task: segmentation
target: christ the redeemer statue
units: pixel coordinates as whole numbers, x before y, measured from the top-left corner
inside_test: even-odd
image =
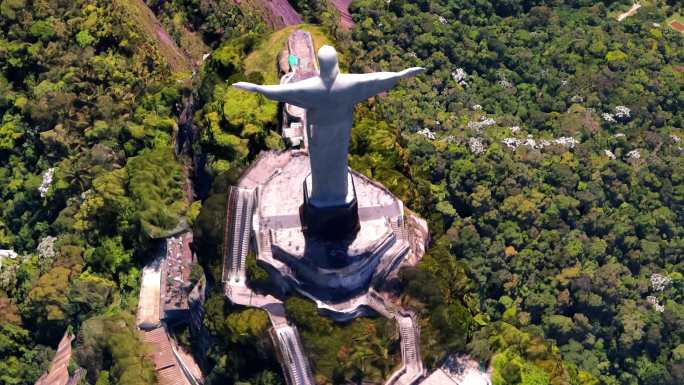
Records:
[[[381,72],[362,74],[340,74],[336,49],[326,45],[319,48],[318,55],[320,75],[292,83],[277,85],[258,85],[241,81],[232,85],[237,88],[260,93],[270,99],[294,105],[306,109],[306,132],[308,141],[311,171],[308,200],[310,204],[319,208],[345,206],[355,197],[349,187],[349,175],[347,158],[355,104],[363,101],[394,86],[400,79],[416,75],[425,69],[418,67],[411,68],[398,72]]]

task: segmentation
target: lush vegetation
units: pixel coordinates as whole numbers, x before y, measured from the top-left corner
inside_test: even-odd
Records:
[[[438,363],[445,351],[464,351],[494,364],[494,383],[525,383],[677,384],[682,382],[682,297],[684,293],[681,252],[684,239],[682,151],[684,39],[663,22],[678,9],[672,2],[649,2],[635,15],[619,22],[608,15],[628,8],[627,2],[538,1],[534,2],[395,2],[357,1],[353,5],[357,27],[353,32],[351,70],[398,69],[416,64],[428,68],[427,74],[409,82],[371,105],[372,126],[389,132],[376,139],[362,113],[355,128],[368,143],[352,159],[352,164],[404,195],[407,182],[393,187],[397,170],[423,194],[409,205],[429,218],[435,243],[420,266],[403,272],[406,302],[424,315],[423,340],[428,364]],[[532,147],[523,143],[528,137],[552,143]],[[574,145],[553,144],[560,137],[574,137]],[[399,130],[401,135],[394,144],[386,140]],[[620,114],[618,106],[628,107],[629,115]],[[651,283],[664,278],[664,287]]]
[[[10,384],[32,384],[45,369],[59,340],[67,329],[73,329],[80,342],[74,363],[87,368],[90,383],[145,384],[153,382],[154,374],[144,356],[131,313],[137,304],[139,268],[155,245],[155,239],[188,224],[185,218],[190,203],[185,199],[183,167],[175,158],[174,139],[178,129],[178,107],[190,89],[187,81],[176,81],[190,75],[171,65],[179,63],[133,15],[130,3],[119,1],[16,1],[0,2],[0,143],[0,248],[17,251],[19,258],[3,258],[0,271],[2,315],[0,382]]]
[[[292,295],[285,303],[288,318],[298,326],[307,355],[311,360],[317,383],[359,383],[363,381],[370,381],[382,384],[400,363],[399,340],[398,332],[393,321],[383,318],[358,318],[344,324],[337,324],[328,318],[319,315],[315,305],[312,301]]]
[[[203,351],[198,357],[204,357],[209,361],[205,375],[205,382],[211,384],[240,383],[240,381],[256,385],[276,385],[283,384],[282,373],[278,362],[275,358],[275,352],[269,334],[270,322],[266,313],[260,309],[232,307],[225,299],[221,290],[217,290],[207,301],[205,305],[206,311],[204,325],[207,331],[212,337],[212,342],[207,351]]]
[[[126,313],[115,312],[106,315],[94,317],[87,320],[82,324],[75,355],[76,359],[87,371],[89,382],[99,384],[122,383],[140,385],[155,383],[155,374],[150,361],[141,359],[146,352],[145,348],[138,339],[134,316]]]

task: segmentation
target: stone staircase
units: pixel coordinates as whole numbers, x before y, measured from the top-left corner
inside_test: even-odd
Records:
[[[226,229],[225,236],[223,280],[225,294],[232,302],[246,306],[259,307],[268,312],[276,337],[276,341],[280,350],[289,385],[315,385],[308,360],[304,355],[298,332],[294,327],[289,325],[284,317],[285,312],[281,302],[272,296],[265,296],[254,293],[245,285],[246,277],[246,260],[249,253],[252,219],[255,203],[255,195],[254,190],[236,187],[231,187],[227,204]],[[271,254],[271,242],[268,234],[262,234],[259,240],[264,253]]]
[[[392,218],[390,221],[390,226],[395,234],[396,234],[398,240],[406,241],[410,240],[408,238],[408,233],[405,225],[403,220],[400,216],[399,218]]]
[[[237,192],[237,196],[235,200],[235,206],[233,210],[231,210],[232,216],[231,221],[233,229],[232,236],[232,246],[229,255],[231,262],[231,270],[230,279],[233,280],[238,271],[238,262],[240,258],[239,251],[241,249],[240,245],[242,238],[240,231],[243,218],[244,203],[241,198],[239,190],[234,190]]]
[[[283,359],[287,364],[287,378],[289,385],[315,385],[310,367],[309,367],[307,358],[303,354],[299,336],[297,330],[293,327],[288,325],[282,326],[276,329],[276,333],[279,341],[279,345]]]
[[[261,233],[261,239],[262,243],[261,244],[262,248],[260,252],[265,258],[272,259],[273,257],[272,248],[271,237],[269,233]]]
[[[424,375],[424,371],[421,358],[419,354],[420,348],[418,329],[412,314],[396,314],[395,318],[399,325],[399,330],[401,338],[402,364],[402,368],[393,375],[386,383],[386,385],[412,385],[417,383]]]
[[[371,282],[371,286],[375,286],[387,278],[387,277],[391,272],[396,271],[397,267],[403,262],[407,254],[410,250],[408,242],[404,241],[397,237],[385,252],[390,257],[386,257],[378,266]]]
[[[252,218],[254,207],[254,191],[250,190],[241,190],[240,195],[240,201],[243,201],[243,210],[241,214],[240,222],[242,226],[240,233],[241,237],[241,242],[238,255],[237,275],[243,281],[246,274],[246,260],[249,252]]]
[[[245,279],[245,271],[246,259],[249,252],[249,245],[250,239],[252,218],[254,207],[254,190],[232,187],[229,194],[227,213],[227,218],[228,222],[226,234],[226,246],[224,250],[225,256],[223,278],[224,283],[229,280],[239,283],[244,283]]]
[[[415,366],[418,361],[417,348],[418,343],[416,339],[416,335],[412,318],[400,316],[398,318],[398,322],[400,331],[402,351],[403,351],[404,361],[411,365]]]
[[[386,300],[378,293],[372,290],[367,295],[368,301],[368,305],[383,316],[393,319],[397,322],[399,330],[402,361],[402,366],[390,376],[384,385],[414,385],[424,376],[424,370],[422,360],[420,354],[420,344],[419,327],[413,313],[396,307]]]

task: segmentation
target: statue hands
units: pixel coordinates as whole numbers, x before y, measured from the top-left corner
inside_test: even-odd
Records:
[[[231,85],[233,86],[233,87],[247,91],[251,91],[253,92],[258,91],[259,85],[247,82],[238,82]]]
[[[297,94],[301,94],[300,90],[291,84],[281,85],[260,85],[247,82],[238,82],[231,85],[234,87],[246,91],[259,93],[269,99],[299,105],[302,104],[300,99]],[[295,103],[300,102],[299,104]]]
[[[404,78],[416,76],[416,75],[425,71],[425,68],[421,67],[412,67],[410,68],[409,68],[399,72],[399,74],[400,78]]]

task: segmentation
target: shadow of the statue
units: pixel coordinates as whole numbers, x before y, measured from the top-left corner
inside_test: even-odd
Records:
[[[345,238],[338,239],[322,238],[317,236],[313,236],[305,232],[305,243],[304,256],[310,263],[316,267],[324,269],[342,269],[355,261],[350,256],[350,247],[354,240],[356,233]]]

